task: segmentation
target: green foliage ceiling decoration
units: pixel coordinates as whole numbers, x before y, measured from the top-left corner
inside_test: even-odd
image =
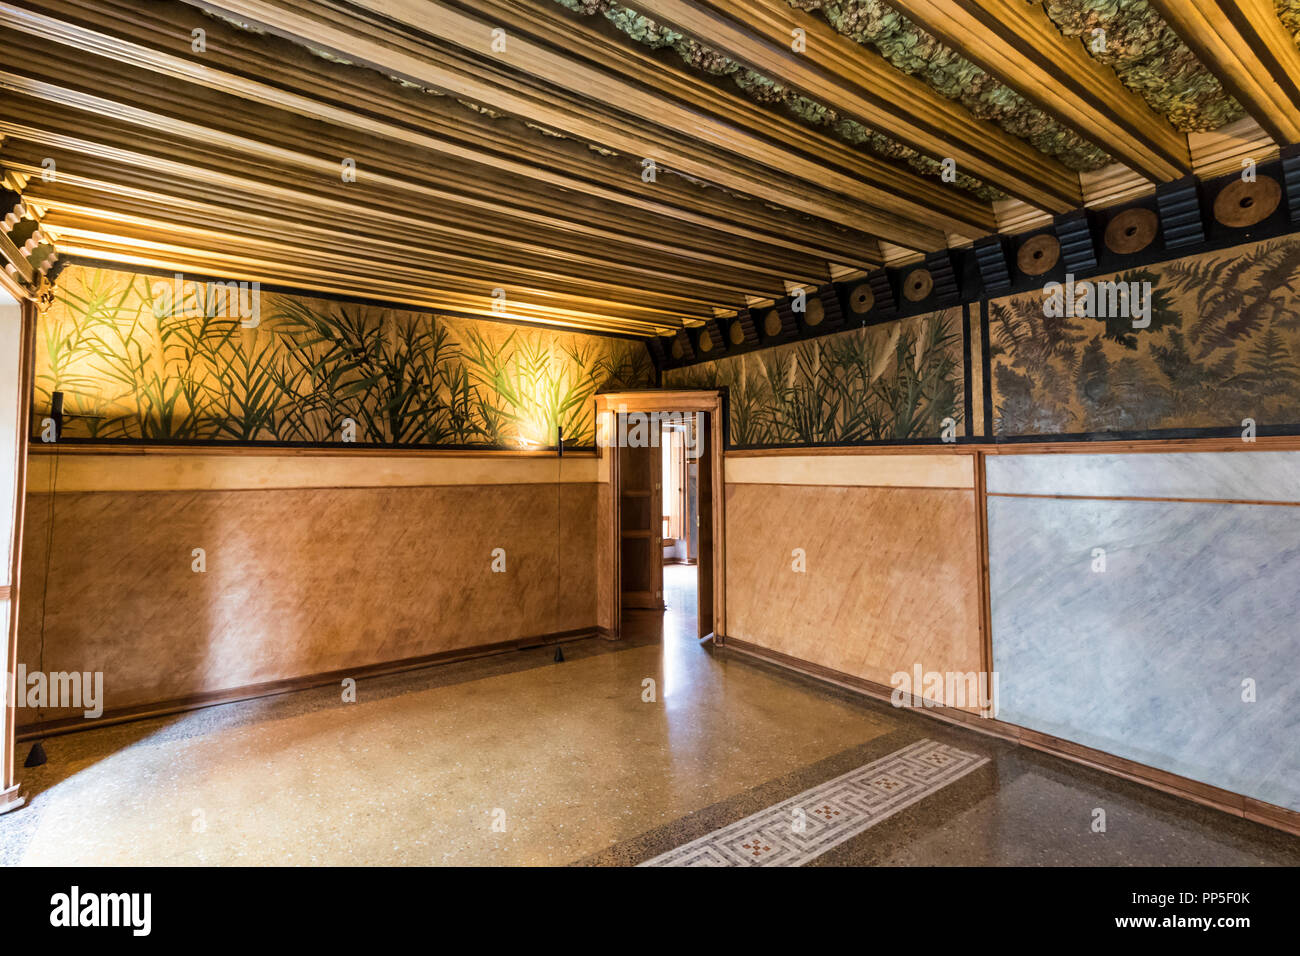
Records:
[[[943,96],[960,103],[976,117],[990,121],[1076,171],[1092,171],[1113,162],[1109,155],[1061,124],[1048,117],[1014,91],[879,0],[787,0],[792,7],[821,14],[838,33],[875,49],[898,70],[921,79]]]
[[[1293,37],[1298,48],[1300,45],[1300,0],[1274,0],[1275,9],[1284,27]]]
[[[1154,110],[1166,117],[1176,130],[1187,132],[1213,130],[1244,115],[1243,109],[1145,0],[1046,0],[1044,7],[1065,36],[1080,38],[1094,58],[1112,68],[1125,86],[1141,95]],[[1105,49],[1092,42],[1096,30],[1104,31]]]
[[[587,15],[599,13],[633,39],[653,49],[672,48],[689,66],[715,76],[730,78],[745,95],[757,102],[780,107],[794,117],[810,126],[822,128],[850,144],[864,146],[883,158],[907,164],[920,174],[938,179],[941,173],[940,160],[925,155],[788,88],[716,51],[659,24],[611,0],[555,0],[566,8]],[[960,172],[955,183],[986,202],[1002,198],[1004,193]]]
[[[874,49],[901,71],[920,79],[944,96],[962,104],[975,116],[991,122],[1076,171],[1098,170],[1113,161],[1106,152],[1036,108],[1023,97],[880,0],[786,0],[792,7],[819,14],[839,33]],[[1144,0],[1046,0],[1045,8],[1064,36],[1078,38],[1093,57],[1114,70],[1122,83],[1142,97],[1180,132],[1213,130],[1244,115],[1243,109]],[[811,126],[823,128],[848,143],[864,146],[884,158],[905,163],[924,175],[939,176],[938,159],[924,155],[817,102],[612,0],[555,0],[568,9],[588,15],[599,13],[634,40],[654,49],[671,48],[690,66],[713,75],[729,77],[746,96],[760,103],[777,106]],[[1300,40],[1300,0],[1274,0],[1281,21]],[[958,184],[987,202],[1003,194],[971,177],[961,177]],[[1098,30],[1104,31],[1104,48],[1096,42]]]

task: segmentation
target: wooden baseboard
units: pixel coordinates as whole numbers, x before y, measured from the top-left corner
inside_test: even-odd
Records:
[[[573,641],[597,636],[610,637],[607,630],[593,626],[446,651],[420,656],[227,689],[109,711],[98,718],[71,717],[20,725],[16,729],[16,740],[20,742],[88,730],[110,725],[185,712],[216,705],[289,693],[336,683],[345,678],[363,679],[382,676],[444,664],[502,654],[534,647]]]
[[[0,792],[0,814],[7,813],[20,808],[25,804],[25,798],[21,792],[21,784],[14,784],[14,785]]]
[[[926,716],[1048,753],[1218,810],[1300,836],[1300,812],[1262,801],[1073,742],[993,718],[986,718],[965,710],[926,702],[924,706],[908,708]],[[887,702],[891,701],[894,688],[848,674],[729,636],[724,643],[728,650],[785,667],[814,678]]]

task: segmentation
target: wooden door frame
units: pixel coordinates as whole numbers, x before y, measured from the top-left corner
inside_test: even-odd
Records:
[[[725,545],[724,402],[722,389],[657,389],[606,393],[596,396],[596,411],[598,455],[608,460],[610,489],[607,532],[610,561],[602,571],[600,586],[606,588],[612,610],[611,630],[614,638],[621,637],[622,604],[621,583],[621,546],[619,536],[621,526],[620,473],[619,456],[614,454],[608,429],[617,414],[637,412],[705,412],[709,414],[709,467],[712,473],[711,504],[713,529],[713,635],[715,644],[724,644],[726,630],[725,573]]]
[[[15,469],[14,498],[0,506],[12,508],[13,523],[8,583],[0,587],[9,610],[7,630],[0,637],[4,645],[4,678],[16,673],[22,550],[28,450],[33,395],[37,306],[32,299],[23,294],[17,296],[21,312],[20,340],[18,360],[18,397],[14,460],[7,464]],[[0,739],[0,814],[18,808],[24,801],[15,773],[16,743],[16,699],[6,698],[3,710],[3,735]],[[15,687],[15,696],[23,691]]]

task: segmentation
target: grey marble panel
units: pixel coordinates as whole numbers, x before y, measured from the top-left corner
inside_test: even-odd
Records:
[[[992,493],[1132,497],[1167,497],[1300,502],[1300,452],[1274,451],[1095,454],[1026,454],[992,455],[987,457],[987,488]]]
[[[1206,503],[994,498],[989,499],[990,563],[994,661],[1000,684],[1001,719],[1298,811],[1300,804],[1300,507]],[[1257,702],[1243,703],[1243,680],[1255,680]],[[1105,571],[1093,571],[1095,548],[1105,549]]]

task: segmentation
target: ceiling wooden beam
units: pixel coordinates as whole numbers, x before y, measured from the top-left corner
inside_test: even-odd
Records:
[[[718,80],[685,67],[676,67],[663,55],[654,55],[601,17],[586,16],[563,7],[554,0],[474,0],[474,11],[485,19],[509,25],[509,34],[546,42],[562,35],[567,53],[604,65],[628,80],[698,106],[723,121],[758,135],[794,152],[806,154],[827,167],[834,166],[880,191],[873,201],[935,228],[977,235],[995,231],[996,224],[991,205],[966,192],[878,158],[872,153],[730,91],[730,79]]]
[[[239,216],[199,218],[178,216],[165,209],[141,209],[123,200],[111,205],[94,205],[42,195],[32,197],[46,209],[51,227],[75,227],[103,232],[116,228],[124,235],[143,238],[168,235],[181,241],[214,243],[220,248],[272,258],[282,248],[286,260],[306,261],[315,250],[320,257],[351,257],[391,276],[401,271],[428,285],[432,281],[450,289],[453,283],[468,281],[479,290],[496,288],[540,288],[569,297],[570,302],[593,297],[609,302],[639,305],[665,314],[691,318],[709,314],[707,308],[724,304],[683,291],[676,295],[615,282],[583,279],[520,266],[507,270],[489,270],[455,256],[440,256],[387,239],[355,236],[301,226],[297,227],[298,241],[287,241],[279,230],[269,230]]]
[[[394,282],[359,268],[339,265],[327,270],[250,257],[233,256],[199,248],[72,229],[56,231],[63,258],[84,258],[127,267],[214,276],[229,280],[250,281],[352,297],[372,298],[432,311],[445,311],[494,319],[511,319],[569,328],[649,337],[681,328],[683,324],[661,318],[646,318],[647,312],[619,306],[616,316],[604,310],[594,313],[546,302],[507,299],[506,311],[498,312],[481,296],[433,287],[421,288],[406,282]]]
[[[471,247],[486,263],[497,262],[504,268],[517,260],[586,263],[594,279],[607,272],[639,275],[643,281],[688,286],[699,284],[738,295],[755,286],[779,288],[782,276],[792,272],[767,259],[766,265],[719,260],[705,264],[702,255],[683,254],[660,243],[638,243],[622,232],[544,215],[527,208],[502,210],[476,197],[463,198],[414,180],[363,174],[355,185],[340,183],[337,163],[286,147],[298,145],[287,132],[279,141],[285,145],[270,147],[205,126],[169,128],[167,118],[146,113],[141,116],[142,130],[114,123],[99,113],[82,118],[46,101],[25,101],[0,94],[4,117],[0,125],[11,137],[92,157],[97,164],[112,162],[129,164],[133,184],[164,174],[180,180],[188,176],[198,190],[215,183],[244,197],[260,195],[321,213],[333,209],[341,228],[353,228],[359,210],[376,225],[404,223],[419,235],[434,234],[442,248]],[[66,164],[60,157],[60,177],[85,171],[88,159]],[[0,153],[10,157],[18,147],[10,142]],[[392,169],[395,161],[390,154],[379,167]],[[518,222],[529,222],[529,232],[521,237]],[[0,88],[8,85],[10,76],[0,71]],[[714,240],[723,249],[728,238],[720,233]],[[76,129],[77,136],[61,133],[60,129]],[[25,155],[18,158],[39,161],[39,156]]]
[[[342,68],[278,37],[252,35],[178,4],[160,3],[145,7],[115,0],[38,0],[27,9],[0,2],[0,25],[128,66],[238,97],[245,101],[432,153],[439,164],[464,163],[480,166],[478,179],[508,174],[535,181],[539,190],[557,190],[694,227],[727,233],[735,240],[761,242],[802,258],[880,264],[874,241],[855,231],[838,231],[816,220],[801,220],[758,203],[666,176],[652,193],[640,188],[637,160],[602,156],[575,141],[544,136],[513,121],[488,119],[450,100],[402,87],[369,70]],[[179,12],[202,24],[207,32],[207,53],[194,55],[174,38],[189,34],[191,22],[174,19]],[[175,97],[152,101],[156,108],[165,108]],[[350,107],[366,102],[365,113]],[[248,110],[232,110],[232,115],[248,115]]]
[[[282,194],[267,193],[272,212],[284,217],[278,227],[260,230],[266,240],[278,236],[288,249],[296,243],[293,237],[303,229],[298,222],[334,223],[340,247],[377,250],[387,245],[389,253],[372,259],[372,269],[384,271],[388,260],[408,258],[407,249],[432,272],[442,263],[448,278],[478,277],[471,286],[485,296],[496,286],[536,284],[541,273],[549,273],[556,288],[563,287],[568,295],[580,297],[596,288],[618,289],[625,296],[611,301],[642,301],[670,314],[706,316],[712,306],[738,307],[744,296],[736,291],[724,296],[705,283],[617,282],[630,277],[598,262],[577,276],[572,268],[560,272],[554,260],[519,256],[503,263],[440,252],[436,238],[414,232],[421,222],[417,216],[409,224],[374,215],[370,206],[287,190]],[[22,139],[10,138],[0,152],[0,160],[18,170],[37,174],[26,189],[34,202],[53,205],[93,195],[78,205],[107,214],[130,210],[137,219],[151,218],[160,221],[174,208],[173,218],[182,223],[204,217],[216,222],[242,223],[241,210],[250,206],[237,178],[210,175],[215,171],[172,165],[164,177],[177,184],[168,187],[208,199],[210,194],[196,192],[197,173],[206,172],[211,189],[226,196],[219,201],[179,203],[164,194],[139,189],[141,183],[157,184],[148,166],[122,166],[122,161],[138,158],[99,147],[96,168],[101,174],[115,177],[116,183],[87,180],[65,171],[53,185],[39,181],[41,168],[33,153],[50,155],[51,149],[24,149]],[[62,149],[68,144],[51,136],[47,145]],[[74,164],[56,151],[62,170]],[[249,218],[250,243],[259,226]],[[154,203],[152,217],[143,213]],[[263,215],[262,224],[275,217]]]
[[[1079,205],[1080,189],[1077,174],[991,123],[976,118],[960,104],[944,98],[925,83],[900,71],[876,52],[836,32],[824,20],[790,6],[783,0],[730,0],[726,4],[689,0],[625,0],[627,5],[722,52],[840,112],[881,131],[935,159],[953,158],[959,170],[1015,197],[1053,212],[1064,212]],[[794,30],[804,30],[807,52],[792,52]]]
[[[632,308],[667,328],[681,322],[657,322],[658,318],[696,319],[710,316],[707,304],[681,297],[674,299],[608,283],[580,283],[523,269],[486,275],[448,268],[446,263],[432,256],[413,256],[400,245],[352,241],[350,237],[304,231],[297,242],[288,242],[281,236],[259,236],[243,222],[197,224],[158,214],[122,213],[55,200],[43,203],[51,233],[66,236],[117,235],[132,243],[164,243],[176,248],[187,247],[241,261],[279,262],[326,273],[335,265],[351,262],[363,270],[391,279],[402,279],[416,287],[477,295],[482,303],[491,303],[491,291],[497,287],[518,298],[535,302],[559,302],[582,311],[619,315],[622,309]]]
[[[1020,0],[889,0],[889,5],[1031,102],[1154,183],[1173,180],[1191,173],[1187,139],[1118,80],[1114,72],[1090,56],[1080,40],[1064,38],[1041,5]]]
[[[541,268],[530,262],[517,262],[505,267],[415,241],[405,234],[371,226],[366,231],[329,229],[305,220],[301,213],[289,212],[281,223],[272,217],[250,213],[234,201],[227,205],[196,204],[186,207],[118,194],[69,181],[47,184],[34,180],[26,194],[29,200],[59,216],[76,216],[80,222],[102,219],[100,230],[112,222],[176,231],[226,235],[233,248],[241,242],[270,252],[277,240],[288,248],[300,246],[308,237],[325,251],[350,251],[382,270],[388,263],[404,264],[451,278],[476,280],[479,289],[512,284],[543,284],[576,297],[589,294],[660,309],[666,313],[694,316],[706,314],[709,308],[732,306],[729,298],[704,285],[629,284],[624,276],[606,271],[603,278]]]
[[[1151,0],[1154,8],[1277,144],[1284,145],[1300,142],[1300,51],[1281,23],[1270,0]]]
[[[330,4],[302,5],[264,0],[186,0],[196,6],[233,16],[413,82],[427,85],[577,137],[806,214],[854,228],[911,248],[926,250],[946,247],[945,234],[872,204],[881,190],[774,145],[692,108],[563,54],[563,36],[557,37],[558,49],[519,36],[506,44],[494,81],[454,63],[417,37],[424,34],[490,59],[493,23],[428,0],[365,0],[342,9]],[[599,103],[604,109],[567,109],[509,77],[515,71]],[[365,7],[375,15],[368,19],[353,14],[354,7]],[[403,32],[387,25],[393,19],[407,28]]]
[[[441,241],[445,249],[468,245],[466,236],[480,240],[474,253],[507,266],[515,258],[587,262],[590,276],[599,281],[602,271],[638,275],[645,284],[710,285],[711,292],[729,296],[732,309],[743,303],[743,294],[761,288],[777,293],[785,280],[826,281],[825,263],[800,262],[777,249],[765,249],[720,231],[712,235],[696,230],[684,241],[642,217],[610,217],[603,207],[584,208],[584,197],[507,196],[487,202],[471,169],[462,174],[403,155],[400,148],[333,142],[358,158],[360,182],[345,186],[339,182],[337,159],[310,154],[316,139],[332,139],[329,131],[291,129],[272,117],[226,119],[222,104],[186,97],[183,112],[197,122],[183,121],[73,90],[0,72],[0,87],[19,89],[34,99],[5,99],[9,133],[93,155],[101,163],[116,155],[157,175],[163,167],[202,183],[217,181],[248,195],[256,169],[277,199],[286,200],[285,183],[308,184],[325,201],[348,194],[356,201],[374,203],[386,199],[389,213],[422,212],[421,219],[443,224]],[[56,73],[71,80],[84,70],[83,87],[95,81],[95,65],[55,64]],[[166,94],[141,88],[138,97],[146,103]],[[112,86],[119,78],[98,77],[98,88]],[[472,187],[464,196],[458,190],[461,179]],[[64,129],[76,130],[76,138],[55,132]],[[508,183],[491,185],[511,194]],[[227,127],[247,132],[247,137],[228,132]],[[521,237],[519,219],[530,224]],[[386,169],[386,174],[369,174],[370,169]],[[60,171],[75,169],[60,161]],[[188,166],[174,165],[187,156]],[[238,179],[225,171],[238,170]]]

